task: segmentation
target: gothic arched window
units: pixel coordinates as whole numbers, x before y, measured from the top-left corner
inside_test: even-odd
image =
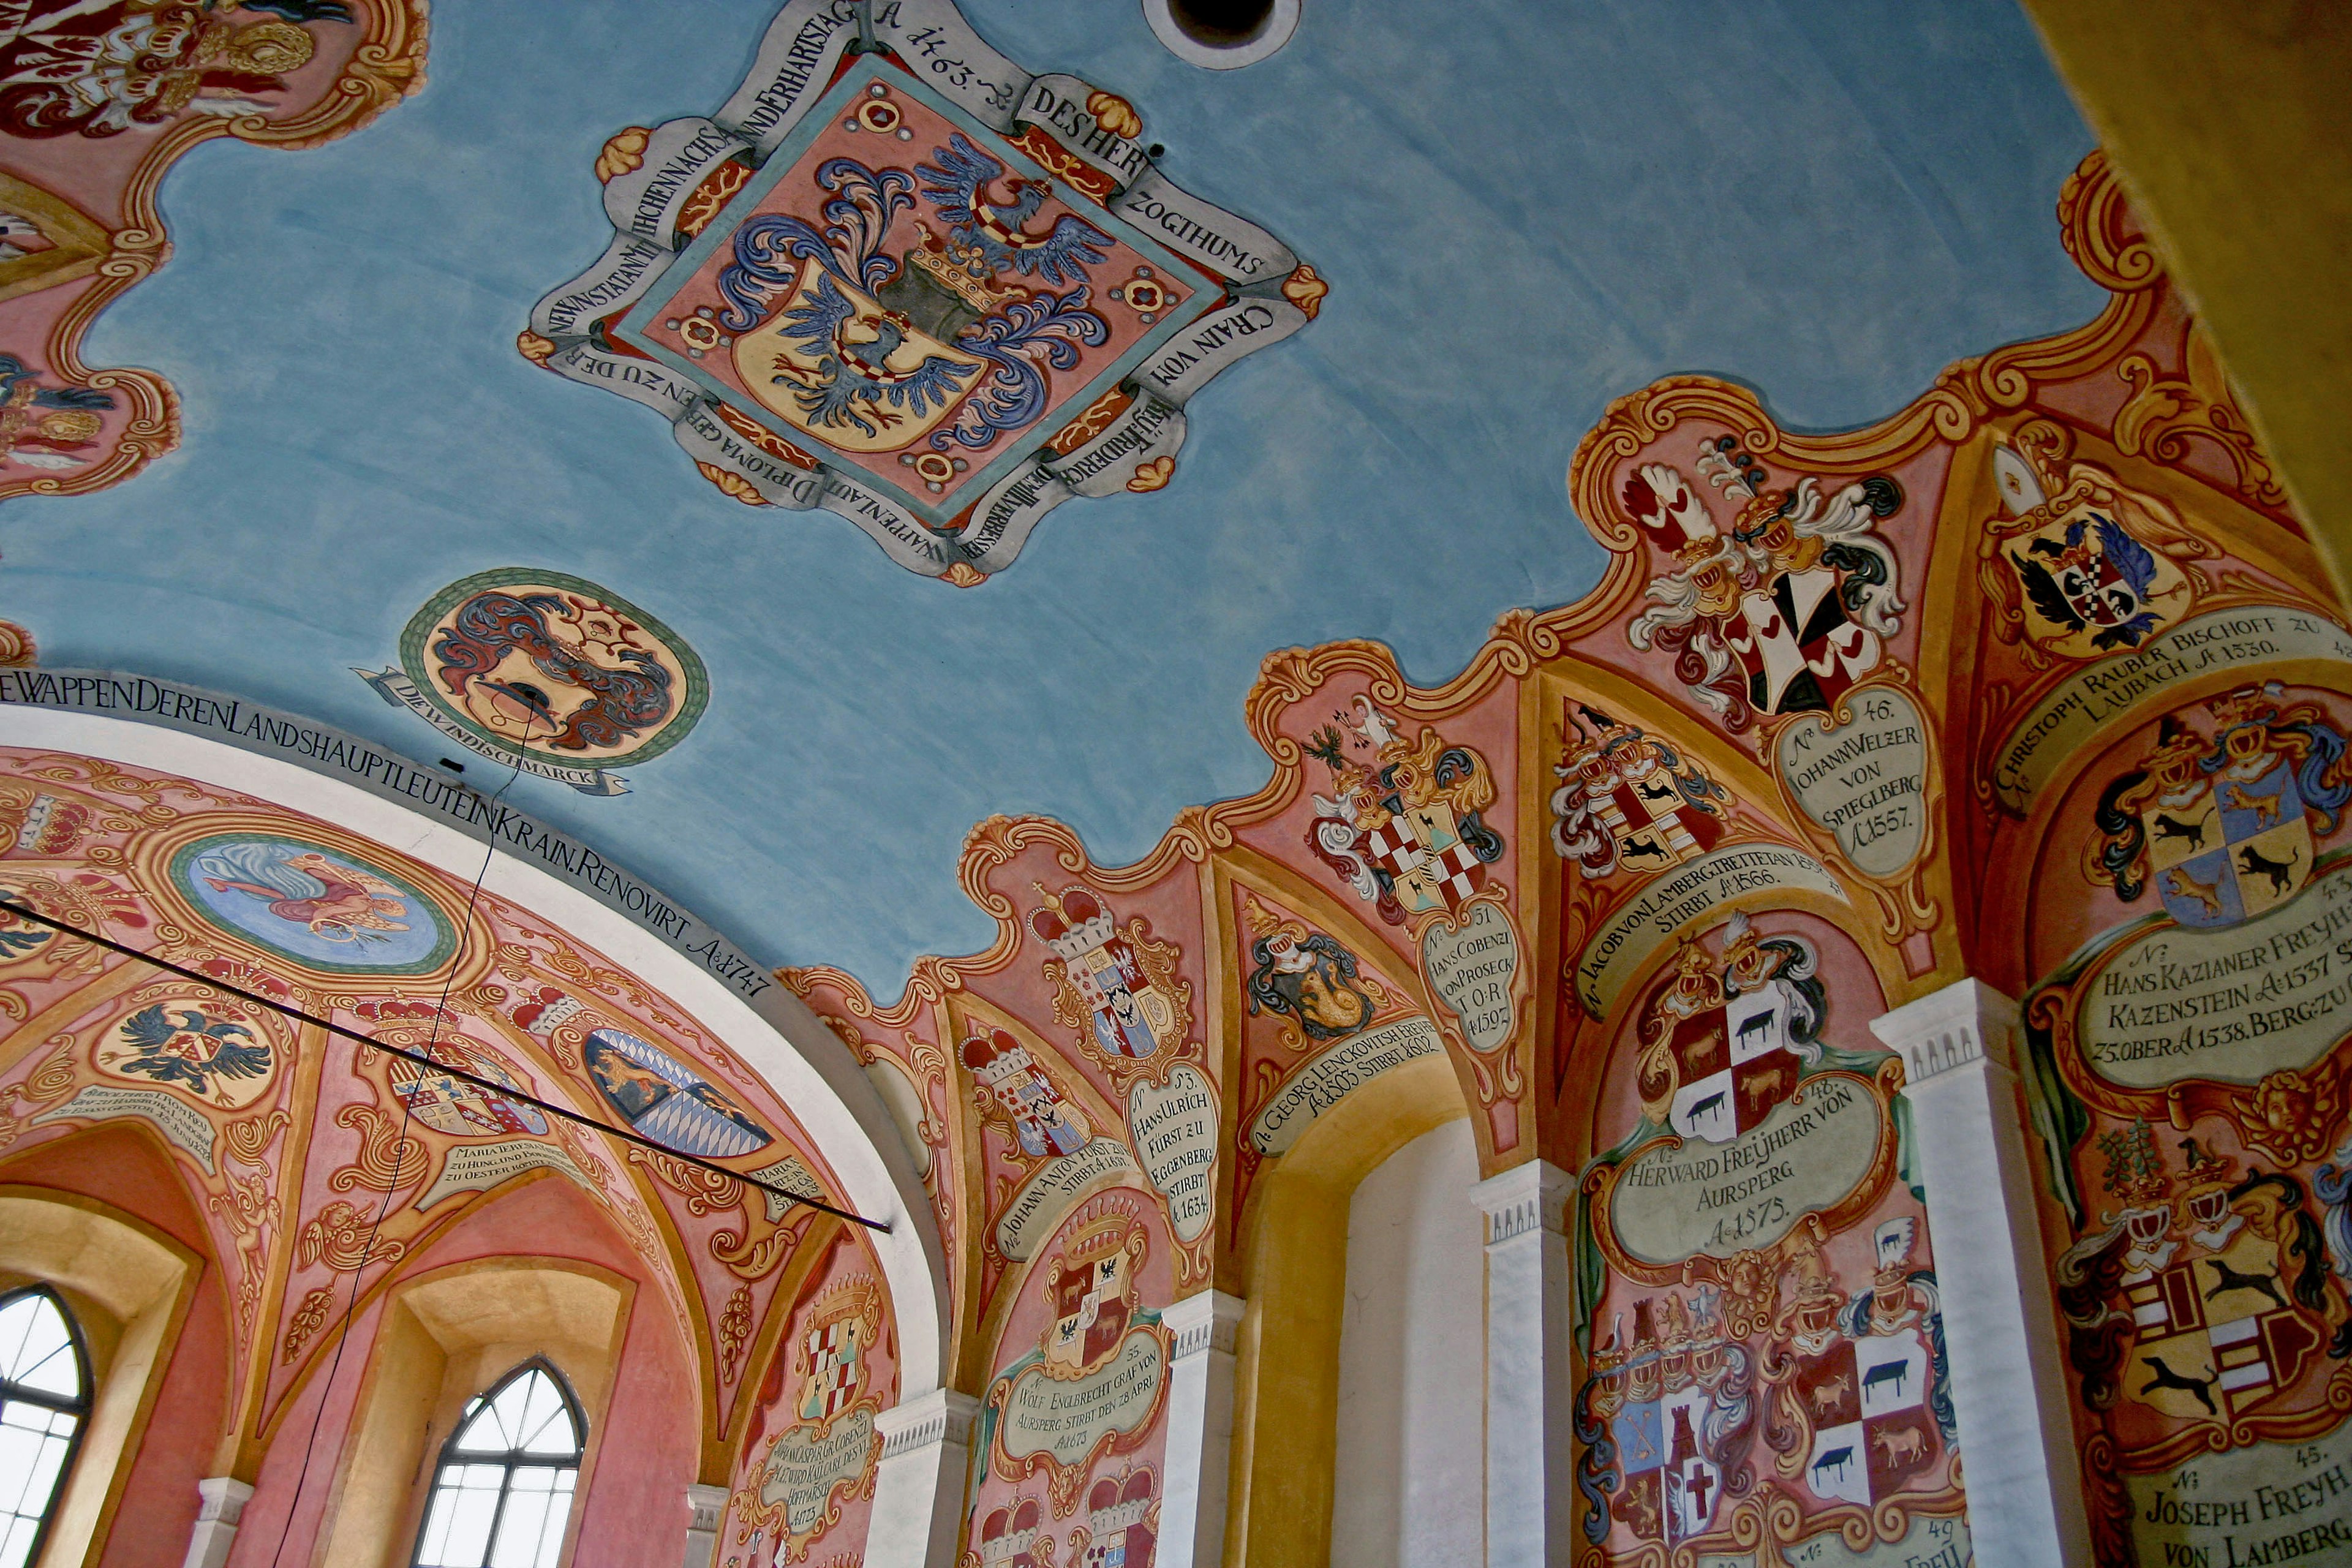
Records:
[[[560,1374],[545,1363],[534,1361],[519,1368],[493,1389],[471,1402],[442,1453],[415,1559],[417,1568],[556,1568],[583,1448],[583,1423]]]
[[[89,1395],[88,1363],[77,1324],[60,1299],[48,1288],[36,1285],[0,1296],[0,1568],[22,1568],[37,1559],[48,1522],[53,1516],[87,1416]]]

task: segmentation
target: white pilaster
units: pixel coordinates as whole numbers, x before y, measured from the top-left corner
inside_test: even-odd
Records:
[[[708,1568],[716,1559],[724,1510],[730,1495],[727,1488],[702,1483],[689,1483],[685,1490],[689,1521],[686,1534],[682,1568]]]
[[[979,1406],[976,1399],[950,1389],[937,1389],[881,1413],[875,1421],[884,1441],[864,1563],[867,1568],[953,1568],[962,1521],[971,1444]]]
[[[1156,1561],[1164,1568],[1211,1568],[1223,1561],[1228,1498],[1237,1334],[1245,1306],[1243,1300],[1212,1289],[1174,1302],[1161,1316],[1174,1341],[1169,1396],[1170,1422]]]
[[[1570,1370],[1571,1274],[1565,1237],[1565,1210],[1575,1185],[1570,1174],[1538,1160],[1476,1183],[1470,1194],[1486,1215],[1486,1563],[1488,1568],[1566,1568],[1571,1560],[1575,1496],[1571,1447],[1573,1386]]]
[[[2025,1568],[2084,1568],[2093,1561],[2050,1281],[2035,1203],[2035,1179],[2012,1056],[2018,1004],[1974,980],[1963,980],[1874,1020],[1873,1031],[1905,1059],[1913,1128],[1925,1190],[1965,1474],[1968,1521],[1976,1561]]]
[[[226,1562],[244,1508],[254,1493],[254,1486],[228,1476],[199,1479],[200,1509],[183,1568],[220,1568]]]

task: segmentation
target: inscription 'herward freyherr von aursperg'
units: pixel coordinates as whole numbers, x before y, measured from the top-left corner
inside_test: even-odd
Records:
[[[1171,481],[1192,395],[1239,358],[1296,332],[1317,314],[1328,285],[1271,234],[1177,187],[1159,171],[1129,101],[1066,74],[1031,75],[989,47],[948,0],[792,0],[772,23],[744,84],[716,113],[620,131],[595,160],[614,234],[595,265],[541,300],[517,345],[534,363],[658,409],[704,479],[741,503],[845,516],[907,569],[971,586],[1011,563],[1039,520],[1067,499],[1159,490]]]

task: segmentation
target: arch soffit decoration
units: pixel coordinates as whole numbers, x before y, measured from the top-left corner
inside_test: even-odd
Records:
[[[2038,689],[2007,672],[2006,710],[1995,711],[1978,685],[2004,640],[1979,557],[1994,494],[1986,463],[1994,442],[2019,447],[2063,431],[2065,454],[2167,498],[2278,593],[2319,576],[2274,479],[2193,337],[2193,321],[2160,270],[2102,154],[2093,153],[2068,181],[2056,204],[2062,240],[2084,273],[2110,291],[2106,306],[2084,327],[1958,362],[1906,407],[1863,429],[1822,435],[1785,431],[1753,391],[1707,376],[1670,376],[1618,400],[1582,441],[1568,470],[1569,498],[1610,557],[1596,588],[1572,605],[1507,612],[1460,674],[1433,688],[1412,687],[1383,644],[1357,640],[1270,653],[1244,706],[1247,726],[1273,765],[1265,784],[1249,795],[1183,809],[1154,849],[1128,866],[1098,867],[1072,830],[1048,818],[995,816],[974,826],[959,868],[966,895],[997,921],[996,940],[977,954],[919,959],[898,1002],[881,1006],[848,974],[819,966],[778,973],[871,1052],[903,1054],[894,1039],[946,997],[997,977],[1001,988],[1032,956],[1016,890],[1044,854],[1058,874],[1112,897],[1160,887],[1185,866],[1196,870],[1207,942],[1229,941],[1215,903],[1220,873],[1255,852],[1348,910],[1347,889],[1300,857],[1280,833],[1318,784],[1307,738],[1334,702],[1363,695],[1403,732],[1429,723],[1446,734],[1477,706],[1513,688],[1516,720],[1510,754],[1487,757],[1506,796],[1493,814],[1517,834],[1495,874],[1507,879],[1534,984],[1509,1041],[1546,1154],[1572,1166],[1584,1136],[1557,1103],[1610,1038],[1571,1013],[1553,983],[1564,964],[1561,905],[1575,879],[1548,843],[1561,700],[1588,700],[1669,741],[1731,787],[1744,832],[1815,854],[1843,897],[1782,889],[1726,899],[1708,918],[1778,900],[1831,919],[1864,950],[1892,1007],[1937,988],[1981,963],[1979,918],[2000,886],[1994,859],[2025,865],[2031,854],[1993,856],[1958,805],[1990,799],[1982,760],[1992,723],[2015,718],[2063,672],[2026,670]],[[1781,485],[1810,478],[1829,492],[1874,474],[1904,474],[1901,574],[1906,623],[1883,668],[1912,697],[1926,723],[1927,816],[1919,850],[1897,877],[1864,875],[1781,786],[1754,728],[1735,734],[1685,694],[1665,663],[1632,658],[1622,634],[1662,561],[1620,499],[1624,478],[1639,462],[1666,458],[1688,468],[1699,436],[1725,437]],[[1420,974],[1403,933],[1357,912],[1351,931]],[[1482,1166],[1488,1173],[1538,1153],[1537,1138],[1498,1152],[1491,1124],[1479,1128]],[[1204,1026],[1222,1051],[1237,999],[1211,980]],[[1664,963],[1670,942],[1639,965],[1618,994],[1636,994]],[[2305,595],[2289,602],[2335,621],[2337,613]],[[1553,1062],[1533,1060],[1544,1038],[1559,1045]]]
[[[856,1211],[890,1222],[890,1234],[867,1233],[887,1286],[908,1361],[904,1386],[915,1392],[937,1384],[947,1323],[940,1280],[944,1256],[928,1201],[908,1204],[902,1194],[922,1191],[889,1113],[833,1032],[822,1027],[795,997],[778,996],[771,1009],[791,1021],[782,1026],[748,1005],[709,973],[618,914],[502,848],[490,856],[483,890],[578,939],[655,988],[762,1079],[791,1111],[841,1184],[840,1201]],[[249,796],[329,824],[468,885],[483,864],[483,845],[446,824],[305,767],[176,731],[100,714],[10,707],[0,720],[0,742],[157,771]],[[100,980],[128,991],[142,983],[132,964],[106,970]],[[315,1074],[320,1032],[302,1026],[302,1070]],[[711,1349],[706,1342],[696,1350],[708,1371]]]

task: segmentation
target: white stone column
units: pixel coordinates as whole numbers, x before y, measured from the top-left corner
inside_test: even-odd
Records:
[[[1966,1487],[1968,1522],[1977,1562],[2011,1568],[2087,1568],[2093,1561],[2049,1273],[2036,1206],[2036,1178],[2013,1060],[2018,1004],[1974,980],[1963,980],[1874,1020],[1873,1032],[1903,1058],[1935,1258]]]
[[[686,1533],[682,1568],[709,1568],[716,1559],[724,1510],[730,1497],[728,1488],[703,1483],[689,1483],[686,1489],[686,1500],[690,1520]]]
[[[1156,1560],[1161,1568],[1211,1568],[1223,1562],[1229,1486],[1237,1334],[1246,1303],[1241,1299],[1211,1289],[1176,1301],[1161,1316],[1174,1341],[1169,1396],[1169,1430]]]
[[[1535,1160],[1478,1183],[1470,1191],[1486,1219],[1486,1562],[1488,1568],[1566,1567],[1571,1561],[1576,1492],[1573,1485],[1570,1268],[1563,1217],[1575,1186],[1571,1175],[1547,1163]]]
[[[875,1423],[884,1440],[864,1562],[866,1568],[954,1568],[963,1515],[971,1440],[979,1407],[978,1400],[950,1389],[936,1389],[880,1414]]]
[[[254,1486],[231,1477],[212,1477],[197,1480],[202,1503],[183,1568],[223,1568],[236,1537],[244,1507],[254,1494]]]

